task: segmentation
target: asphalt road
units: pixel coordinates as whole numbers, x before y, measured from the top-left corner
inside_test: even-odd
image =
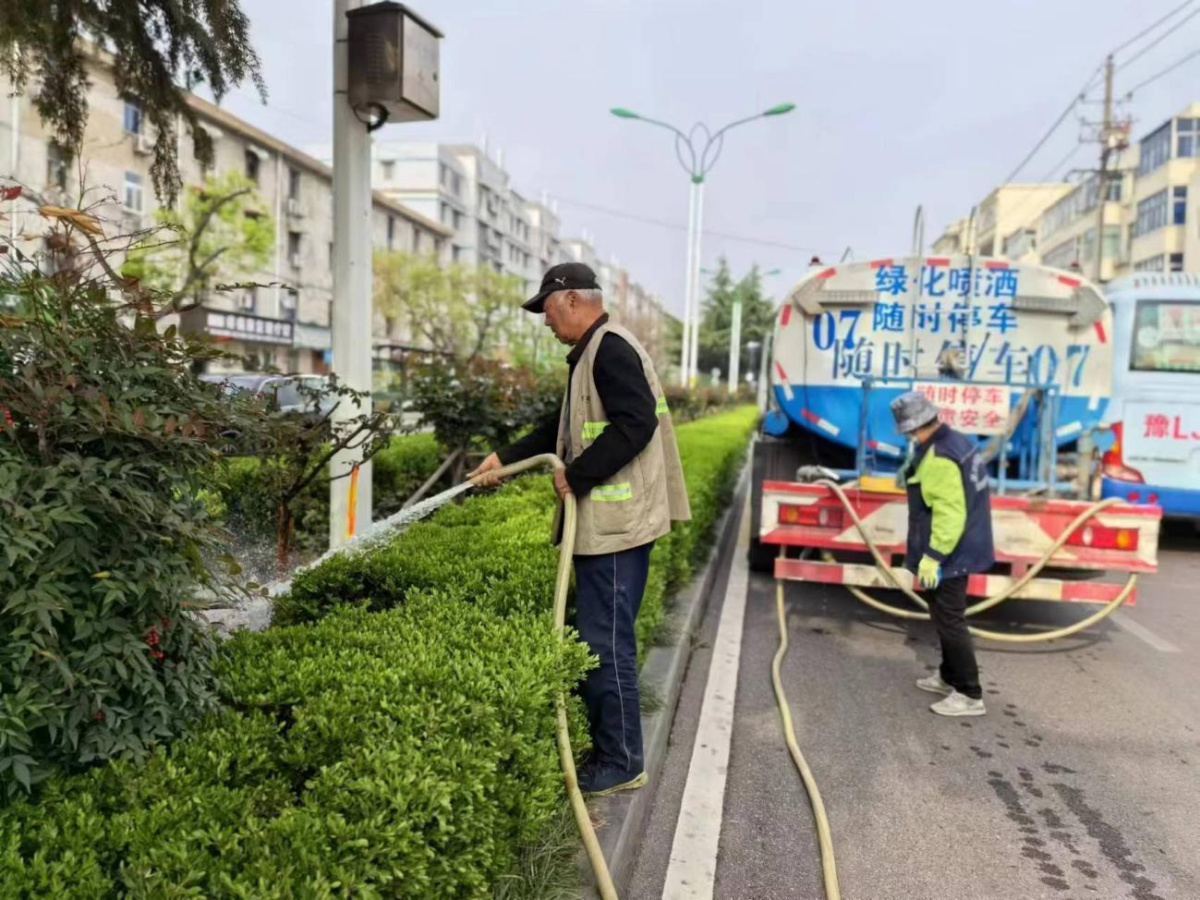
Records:
[[[995,898],[1193,900],[1200,897],[1200,540],[1190,529],[1172,529],[1162,544],[1160,573],[1142,581],[1138,605],[1083,634],[1051,645],[978,645],[989,714],[981,719],[946,720],[926,710],[933,698],[911,684],[937,663],[933,632],[926,623],[902,623],[867,609],[838,588],[792,584],[786,593],[792,646],[783,673],[801,745],[819,783],[831,821],[843,896],[848,900],[988,900]],[[756,575],[750,580],[716,872],[715,896],[724,900],[778,900],[824,897],[810,806],[783,743],[769,669],[777,643],[773,581]],[[628,895],[636,900],[662,896],[726,579],[719,579],[679,703],[667,760]],[[980,619],[987,627],[1012,630],[1055,627],[1083,618],[1090,608],[1015,601]]]

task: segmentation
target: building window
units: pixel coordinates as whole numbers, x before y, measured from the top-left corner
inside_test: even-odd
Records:
[[[294,231],[288,231],[288,253],[290,264],[294,267],[298,267],[300,263],[300,259],[302,240],[302,233]]]
[[[389,251],[394,250],[395,232],[395,218],[392,216],[387,216],[387,235],[386,239],[387,243],[387,248]]]
[[[1176,156],[1183,158],[1200,156],[1200,119],[1181,118],[1176,121]]]
[[[1168,122],[1140,142],[1141,149],[1138,170],[1138,175],[1145,175],[1157,169],[1167,162],[1171,153],[1172,122]]]
[[[126,171],[124,178],[123,205],[127,210],[142,213],[143,205],[144,181],[143,176],[137,173]]]
[[[243,311],[252,313],[256,310],[257,304],[257,287],[251,287],[238,296],[238,308]]]
[[[298,305],[298,290],[294,288],[286,288],[280,298],[281,309],[280,316],[284,321],[296,322]]]
[[[69,151],[64,148],[52,139],[47,144],[47,168],[46,183],[48,188],[56,188],[62,190],[67,189],[68,171],[71,159]]]
[[[260,166],[261,161],[257,153],[250,149],[245,150],[245,174],[256,186],[259,182]]]
[[[298,200],[300,196],[301,182],[301,173],[296,168],[289,168],[288,173],[288,198],[294,200]]]
[[[458,262],[462,260],[464,248],[460,247],[456,245],[452,245],[451,250],[451,258],[453,262]]]
[[[127,134],[138,135],[142,134],[143,128],[143,114],[140,105],[132,101],[126,100],[124,106],[124,114],[123,118],[124,130]]]
[[[1078,260],[1077,242],[1074,237],[1059,244],[1046,252],[1042,257],[1043,264],[1052,267],[1062,269],[1069,269],[1074,262]]]
[[[387,182],[391,182],[394,177],[395,164],[394,161],[385,161],[381,163],[381,172],[383,181]]]
[[[414,227],[413,232],[412,251],[413,255],[420,255],[422,243],[421,240],[421,232]]]
[[[1169,272],[1184,272],[1184,253],[1171,253],[1169,256]]]
[[[1134,270],[1141,272],[1160,272],[1164,271],[1165,258],[1162,254],[1142,260],[1134,264]]]
[[[328,245],[328,253],[329,267],[332,271],[334,265],[335,253],[334,242],[330,241]]]
[[[1172,220],[1174,225],[1183,225],[1186,221],[1187,195],[1187,186],[1175,186],[1173,189],[1173,213]]]
[[[1166,226],[1168,219],[1167,209],[1168,205],[1167,189],[1164,189],[1138,203],[1137,212],[1137,217],[1134,227],[1134,237],[1139,237]]]

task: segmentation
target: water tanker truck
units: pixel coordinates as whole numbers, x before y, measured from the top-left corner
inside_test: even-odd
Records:
[[[906,499],[896,477],[907,453],[906,440],[896,432],[889,405],[903,391],[922,390],[939,407],[944,422],[977,440],[990,482],[997,563],[993,571],[970,578],[971,595],[1098,603],[1133,600],[1135,575],[1156,571],[1161,509],[1112,501],[1100,503],[1095,445],[1110,398],[1113,376],[1112,313],[1101,291],[1076,273],[973,256],[891,258],[812,268],[783,302],[762,364],[767,403],[752,459],[752,565],[783,578],[866,587],[910,587],[912,579],[901,568],[907,528]],[[1126,573],[1126,585],[1098,577],[1109,572]]]

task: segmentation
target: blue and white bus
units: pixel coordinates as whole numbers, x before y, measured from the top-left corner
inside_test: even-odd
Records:
[[[1166,517],[1200,519],[1200,275],[1181,273],[1138,273],[1110,281],[1105,290],[1114,314],[1114,373],[1112,399],[1104,420],[1112,427],[1111,442],[1102,459],[1102,494],[1138,504],[1160,505]]]

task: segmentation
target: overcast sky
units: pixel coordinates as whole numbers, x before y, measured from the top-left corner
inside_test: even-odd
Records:
[[[516,187],[534,198],[544,190],[559,201],[567,234],[590,231],[603,258],[614,256],[673,311],[681,311],[688,187],[666,131],[612,117],[607,109],[620,105],[688,128],[699,120],[715,127],[783,101],[798,105],[790,115],[753,122],[730,134],[706,194],[706,230],[763,242],[758,244],[709,234],[704,241],[704,265],[725,254],[738,273],[755,264],[784,271],[768,285],[779,293],[804,272],[811,252],[836,261],[848,246],[861,259],[908,251],[915,207],[925,205],[929,241],[1010,173],[1112,50],[1179,5],[1179,0],[993,0],[987,4],[958,0],[827,0],[823,3],[767,2],[738,4],[708,0],[414,0],[412,7],[442,29],[442,119],[433,123],[390,126],[378,133],[384,140],[482,141],[501,149]],[[332,0],[243,0],[271,95],[266,108],[245,88],[225,99],[231,111],[301,147],[330,141]],[[1200,96],[1199,57],[1141,90],[1123,108],[1133,115],[1135,139]],[[1188,22],[1116,76],[1119,96],[1200,46],[1200,17]],[[1020,180],[1040,180],[1074,166],[1095,166],[1096,150],[1090,144],[1056,170],[1078,141],[1081,129],[1073,116],[1022,173]],[[606,214],[590,205],[678,226],[670,227]],[[1154,38],[1153,34],[1117,56],[1127,60]],[[1098,105],[1080,109],[1097,118]]]

